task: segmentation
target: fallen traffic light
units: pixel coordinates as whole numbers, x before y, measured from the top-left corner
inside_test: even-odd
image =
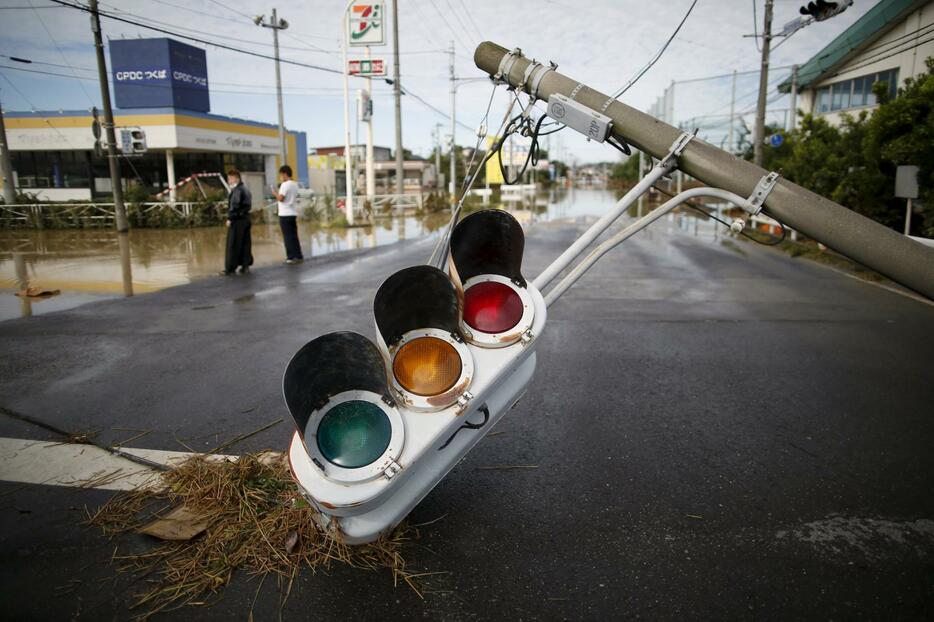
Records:
[[[378,289],[374,301],[377,344],[356,333],[332,333],[308,342],[293,358],[284,374],[284,396],[297,428],[289,452],[291,473],[327,529],[336,529],[349,544],[370,542],[397,525],[522,396],[535,370],[535,346],[546,321],[546,308],[541,294],[520,274],[524,237],[517,221],[503,211],[491,210],[466,217],[451,233],[450,275],[429,265],[406,268],[390,276]],[[511,292],[483,293],[489,283],[506,286]],[[473,309],[469,324],[461,311],[462,295],[465,311]],[[524,305],[519,314],[512,295]]]

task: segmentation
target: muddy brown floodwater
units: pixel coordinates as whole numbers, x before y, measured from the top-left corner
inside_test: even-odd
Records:
[[[137,229],[129,231],[128,243],[121,254],[120,237],[108,229],[39,230],[21,229],[0,231],[0,320],[45,313],[70,308],[100,299],[142,294],[216,275],[223,266],[226,230],[221,226],[183,229]],[[306,258],[352,249],[369,248],[435,233],[447,223],[448,213],[434,213],[419,217],[411,216],[380,219],[373,226],[328,229],[311,222],[300,223],[300,236]],[[524,223],[535,221],[605,213],[615,203],[615,193],[602,189],[577,189],[538,196],[533,204],[512,204],[507,207]],[[254,268],[275,264],[285,260],[281,234],[276,224],[255,224],[252,229]],[[59,294],[44,298],[23,299],[13,294],[27,287],[50,291],[60,290]],[[124,281],[125,262],[129,264],[130,281]]]

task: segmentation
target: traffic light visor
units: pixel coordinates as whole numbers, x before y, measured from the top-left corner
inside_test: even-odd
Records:
[[[377,292],[374,301],[374,315],[377,327],[386,345],[391,348],[408,332],[419,329],[437,329],[453,335],[459,331],[459,306],[456,289],[450,279],[442,270],[428,265],[421,265],[403,269],[386,279]]]
[[[521,272],[521,266],[524,249],[524,234],[518,221],[509,213],[499,209],[489,209],[476,212],[465,217],[455,227],[451,235],[451,255],[460,281],[465,282],[478,275],[493,274],[503,276],[523,287],[527,286]]]

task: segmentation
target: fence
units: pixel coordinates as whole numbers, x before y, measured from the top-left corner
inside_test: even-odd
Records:
[[[98,202],[78,203],[14,204],[12,205],[0,204],[0,228],[11,228],[24,227],[43,228],[44,221],[51,219],[77,227],[85,225],[100,225],[113,222],[115,215],[115,204]],[[197,206],[206,204],[199,202],[146,202],[128,204],[128,207],[136,206],[139,214],[147,216],[157,212],[168,211],[185,220],[191,219]],[[225,207],[226,203],[222,201],[210,203],[217,208]]]

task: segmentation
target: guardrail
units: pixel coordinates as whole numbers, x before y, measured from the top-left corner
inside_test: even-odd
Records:
[[[76,203],[0,204],[0,224],[6,227],[30,227],[41,228],[45,218],[52,217],[72,222],[77,226],[81,224],[99,223],[113,221],[115,217],[115,204],[104,202],[88,202],[86,203]],[[149,214],[154,211],[169,210],[184,218],[190,218],[193,214],[196,205],[203,205],[204,202],[146,202],[127,204],[141,207],[142,214]],[[225,201],[214,202],[215,206],[225,206]]]

